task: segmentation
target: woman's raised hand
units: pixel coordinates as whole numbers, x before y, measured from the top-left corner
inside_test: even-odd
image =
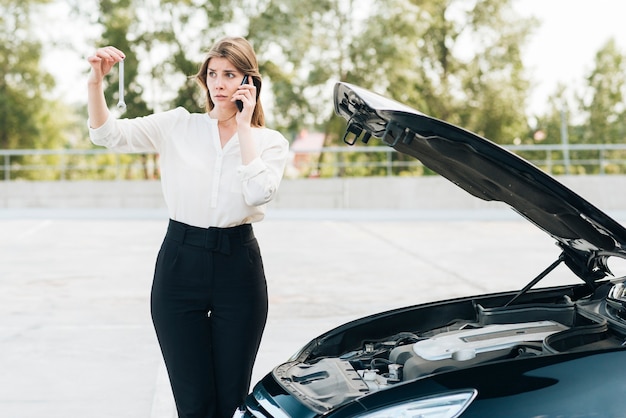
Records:
[[[117,48],[110,46],[98,48],[94,54],[88,57],[88,61],[91,66],[91,71],[89,77],[89,83],[101,83],[103,79],[111,70],[115,64],[125,59],[125,54]]]

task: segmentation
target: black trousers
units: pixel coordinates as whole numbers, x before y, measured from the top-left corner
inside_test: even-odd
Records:
[[[266,281],[259,247],[251,226],[247,224],[231,228],[197,228],[170,219],[167,233],[157,259],[151,297],[152,318],[171,384],[179,417],[190,418],[231,418],[236,408],[241,405],[249,390],[252,370],[267,318],[268,303]]]

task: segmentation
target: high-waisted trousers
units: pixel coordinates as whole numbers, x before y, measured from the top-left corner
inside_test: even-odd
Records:
[[[252,369],[266,322],[268,305],[266,281],[259,247],[250,224],[229,228],[199,228],[171,220],[157,259],[151,297],[151,311],[156,333],[168,373],[179,417],[183,418],[230,418],[249,392]]]

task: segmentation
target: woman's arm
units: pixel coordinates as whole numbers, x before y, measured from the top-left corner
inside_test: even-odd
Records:
[[[264,138],[256,138],[256,142],[261,141],[262,145],[260,145],[259,150],[255,152],[259,157],[254,158],[249,164],[240,166],[238,170],[238,174],[242,183],[244,199],[246,203],[251,206],[259,206],[268,203],[276,194],[283,176],[285,166],[287,161],[289,148],[289,143],[279,132],[264,128],[259,128],[256,132]]]
[[[109,112],[103,90],[103,79],[111,70],[114,65],[125,58],[124,53],[116,48],[110,46],[97,49],[94,55],[88,57],[88,61],[91,66],[91,69],[88,80],[88,113],[91,128],[99,128],[105,123],[109,116]]]
[[[189,116],[188,112],[181,108],[159,114],[139,118],[123,119],[110,118],[110,116],[103,89],[103,79],[111,70],[113,66],[126,58],[124,53],[115,47],[107,46],[96,50],[95,54],[88,58],[91,69],[88,79],[88,104],[89,130],[91,140],[94,144],[114,149],[118,152],[160,152],[160,147],[163,140],[175,127],[177,122]]]

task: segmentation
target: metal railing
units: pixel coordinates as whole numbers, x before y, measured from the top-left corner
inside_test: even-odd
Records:
[[[16,179],[35,180],[113,179],[120,180],[158,178],[157,154],[117,154],[101,148],[95,149],[59,149],[37,150],[30,149],[0,150],[0,179],[7,181]],[[402,155],[388,146],[334,146],[313,150],[292,150],[292,158],[288,167],[288,175],[292,177],[311,177],[318,176],[329,177],[375,175],[382,176],[405,175],[421,175],[428,172],[419,161]],[[521,156],[550,174],[626,174],[626,144],[571,144],[565,147],[561,144],[542,144],[538,145],[512,145],[505,148]]]
[[[506,148],[519,155],[551,174],[626,174],[626,143],[622,144],[543,144],[507,146]]]
[[[42,150],[26,149],[0,150],[0,178],[6,181],[15,179],[36,180],[72,180],[88,178],[93,179],[133,179],[159,176],[156,172],[156,154],[119,154],[103,148],[95,148],[93,149],[50,149]],[[147,172],[152,174],[142,174],[130,175],[134,173],[145,173]]]

